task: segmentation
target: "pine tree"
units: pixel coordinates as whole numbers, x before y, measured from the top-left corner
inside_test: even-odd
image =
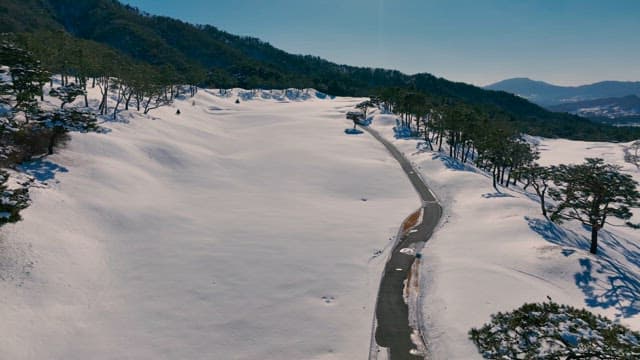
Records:
[[[97,119],[93,113],[74,110],[61,109],[50,113],[44,113],[36,120],[39,127],[45,129],[49,132],[49,141],[47,147],[47,154],[52,155],[54,148],[67,132],[72,131],[85,132],[98,130]]]
[[[536,163],[531,163],[517,170],[517,175],[525,184],[524,188],[525,190],[530,186],[534,189],[540,201],[542,215],[546,218],[548,218],[546,199],[547,192],[553,179],[553,175],[555,171],[555,167],[543,167]]]
[[[640,358],[640,334],[608,319],[585,310],[549,302],[540,304],[525,304],[520,308],[510,312],[493,314],[491,321],[480,328],[471,329],[469,336],[485,359],[587,359],[610,360],[631,360]]]
[[[363,115],[363,117],[366,121],[367,117],[367,115],[368,109],[374,106],[372,102],[370,100],[366,100],[356,105],[356,108],[361,111],[362,111]]]
[[[9,189],[6,183],[7,183],[9,177],[6,171],[0,171],[0,226],[1,226],[7,223],[16,222],[22,219],[21,218],[19,212],[29,205],[28,188]]]
[[[551,214],[551,220],[559,222],[566,220],[577,220],[591,228],[591,243],[590,250],[591,254],[597,254],[598,244],[598,232],[607,224],[610,217],[625,220],[627,225],[635,228],[639,226],[628,221],[632,216],[631,208],[640,206],[640,193],[637,189],[638,183],[629,175],[620,173],[621,167],[604,163],[604,159],[596,158],[587,158],[585,163],[577,165],[560,165],[554,173],[553,180],[557,188],[549,189],[549,194],[558,204]]]
[[[55,88],[50,90],[49,95],[55,97],[59,98],[61,102],[60,109],[63,109],[65,105],[73,102],[77,97],[86,95],[86,90],[81,86],[74,83],[69,83],[69,84]]]
[[[2,81],[3,84],[1,92],[3,98],[2,103],[10,105],[12,115],[22,112],[27,122],[32,116],[36,115],[39,110],[37,99],[41,94],[42,90],[42,86],[49,78],[50,74],[41,67],[40,62],[36,60],[30,52],[19,47],[10,41],[4,38],[0,40],[0,65],[7,66],[8,81]]]
[[[346,118],[353,121],[353,127],[354,131],[356,129],[356,125],[360,123],[360,122],[363,118],[363,113],[358,111],[351,111],[346,113]]]

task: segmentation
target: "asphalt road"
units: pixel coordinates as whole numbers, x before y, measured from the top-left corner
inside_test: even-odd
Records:
[[[399,240],[385,266],[379,289],[376,307],[376,322],[375,339],[378,346],[387,348],[391,360],[416,359],[423,359],[422,355],[411,355],[411,350],[417,348],[411,340],[410,336],[413,331],[409,324],[409,318],[408,307],[403,298],[404,281],[408,276],[416,257],[399,252],[404,248],[415,248],[418,253],[432,234],[442,214],[442,209],[425,183],[405,157],[389,142],[380,136],[376,131],[366,127],[361,127],[383,144],[391,154],[399,163],[422,200],[423,217],[421,222]]]

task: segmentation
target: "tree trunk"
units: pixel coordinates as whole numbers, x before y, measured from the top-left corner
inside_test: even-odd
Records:
[[[122,96],[118,95],[117,101],[114,107],[112,117],[115,122],[117,119],[118,109],[120,104],[122,100]]]
[[[497,166],[494,166],[493,169],[492,178],[494,190],[495,188],[497,191],[497,184],[496,180],[497,176],[497,170],[496,172]]]
[[[55,144],[58,136],[58,130],[54,128],[53,130],[52,128],[52,134],[49,140],[48,149],[48,155],[53,155],[54,151]]]
[[[133,91],[129,91],[129,92],[126,98],[125,106],[125,110],[129,110],[129,106],[131,98],[133,94]]]
[[[597,254],[598,246],[598,233],[599,229],[598,225],[592,225],[591,244],[590,249],[590,253],[595,254],[593,255]]]

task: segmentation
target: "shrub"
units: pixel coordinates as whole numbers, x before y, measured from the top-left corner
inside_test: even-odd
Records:
[[[6,184],[9,177],[7,173],[3,171],[0,171],[0,226],[10,222],[16,222],[21,219],[19,212],[29,205],[28,189],[23,187],[15,189],[9,189]]]
[[[469,332],[471,340],[475,343],[483,357],[487,359],[617,359],[640,359],[640,334],[599,315],[569,306],[549,302],[538,304],[526,304],[512,312],[493,314],[490,322],[478,329],[474,328]]]

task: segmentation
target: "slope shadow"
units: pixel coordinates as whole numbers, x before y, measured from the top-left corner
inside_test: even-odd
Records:
[[[64,167],[54,163],[48,160],[39,159],[23,163],[18,166],[18,170],[32,176],[39,181],[42,182],[55,179],[56,173],[64,173],[68,172],[68,169]]]
[[[582,270],[574,275],[575,284],[581,289],[585,297],[585,302],[588,306],[606,309],[612,308],[616,310],[616,317],[628,318],[640,313],[640,277],[637,272],[640,265],[640,247],[630,242],[623,242],[616,236],[609,232],[602,230],[599,235],[599,254],[595,256],[583,257],[578,260]],[[572,231],[564,229],[547,220],[525,217],[531,229],[542,236],[546,240],[557,245],[581,249],[588,251],[590,244],[590,239]],[[564,248],[562,252],[565,256],[570,256],[576,251],[570,248]]]

